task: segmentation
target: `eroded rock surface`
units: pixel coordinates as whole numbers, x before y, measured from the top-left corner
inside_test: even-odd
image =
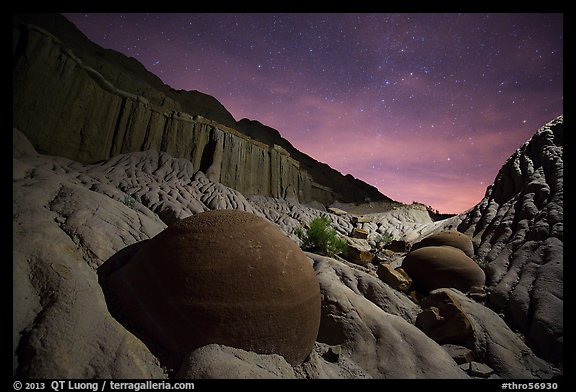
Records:
[[[343,354],[348,356],[371,376],[375,378],[465,378],[466,376],[445,350],[412,324],[417,306],[410,301],[407,296],[387,286],[377,278],[363,272],[350,269],[337,261],[325,257],[309,254],[313,261],[322,292],[322,317],[317,341],[333,345],[341,345]]]
[[[14,374],[20,377],[74,378],[93,377],[116,378],[160,378],[176,375],[164,367],[146,345],[111,316],[99,283],[97,270],[104,274],[103,262],[111,259],[121,267],[152,238],[179,219],[213,209],[239,209],[267,218],[297,243],[294,229],[327,212],[282,199],[256,196],[246,198],[238,192],[210,180],[189,161],[150,151],[122,155],[95,165],[84,165],[65,159],[38,154],[20,133],[15,131],[13,170],[13,271],[14,317],[13,332]],[[308,253],[321,288],[322,312],[318,338],[309,357],[293,369],[297,378],[324,378],[467,377],[444,349],[414,326],[420,307],[408,297],[380,280],[363,267]],[[539,357],[495,312],[451,289],[472,322],[475,334],[471,346],[476,361],[487,365],[503,378],[549,378],[559,372]],[[359,222],[372,236],[388,230],[407,243],[443,229],[449,224],[457,225],[460,218],[444,222],[432,222],[419,211],[400,209],[370,216],[370,222]],[[350,233],[355,223],[349,214],[338,217],[331,213],[332,225],[342,236]],[[254,368],[254,359],[244,358],[238,368]],[[216,356],[228,358],[233,349],[215,349]],[[213,369],[208,374],[222,374]]]
[[[452,222],[451,226],[472,237],[477,249],[475,256],[486,263],[486,275],[489,294],[488,305],[497,311],[505,313],[508,321],[529,337],[529,342],[544,358],[559,363],[563,361],[563,141],[563,118],[559,117],[544,126],[509,158],[499,172],[493,185],[488,188],[482,201],[470,211]]]
[[[456,298],[471,322],[474,332],[473,343],[471,348],[477,361],[485,363],[495,370],[496,374],[502,378],[520,379],[527,378],[549,378],[559,373],[558,369],[536,356],[519,335],[511,330],[500,316],[490,309],[468,298],[464,294],[453,289],[440,289],[437,291],[444,291]]]

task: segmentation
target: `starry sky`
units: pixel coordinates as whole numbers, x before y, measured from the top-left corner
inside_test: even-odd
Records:
[[[138,59],[145,67],[175,89],[198,90],[214,96],[239,120],[245,118],[255,119],[276,129],[298,149],[346,174],[350,174],[375,186],[385,195],[405,203],[422,202],[444,213],[460,213],[477,204],[507,158],[541,126],[563,112],[563,14],[359,14],[341,13],[337,14],[63,14],[94,42]]]

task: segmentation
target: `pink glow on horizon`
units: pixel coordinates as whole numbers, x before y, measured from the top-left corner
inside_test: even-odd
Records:
[[[376,187],[386,196],[405,203],[420,202],[446,213],[461,213],[478,203],[508,157],[541,127],[563,112],[563,14],[64,14],[96,43],[136,58],[149,70],[175,89],[196,90],[212,95],[222,103],[235,119],[250,118],[276,129],[299,150],[345,174],[350,174]]]
[[[313,96],[304,95],[288,105],[288,114],[311,109],[311,114],[305,117],[293,116],[283,117],[262,115],[260,121],[285,133],[287,128],[293,137],[288,139],[295,147],[316,159],[329,165],[345,175],[350,174],[376,187],[384,194],[395,200],[409,204],[415,201],[424,203],[444,213],[458,213],[466,211],[480,201],[506,159],[543,124],[528,127],[520,123],[515,129],[495,131],[488,128],[476,128],[470,137],[469,143],[463,143],[456,137],[450,137],[443,124],[447,124],[457,132],[458,126],[452,126],[447,119],[437,121],[437,125],[431,124],[424,133],[421,128],[422,124],[410,119],[403,120],[402,127],[387,124],[374,117],[368,117],[358,125],[358,117],[347,115],[354,103],[327,103]],[[503,113],[488,107],[484,113],[485,123],[496,123]],[[525,134],[524,141],[518,143],[518,133]],[[234,114],[235,105],[232,101],[228,106]],[[459,166],[465,168],[458,173],[454,168]],[[440,127],[444,132],[435,132]],[[285,124],[284,128],[275,124]]]

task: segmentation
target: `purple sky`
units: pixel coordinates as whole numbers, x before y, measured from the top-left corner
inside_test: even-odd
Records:
[[[298,149],[346,174],[351,174],[379,188],[382,193],[400,202],[420,201],[446,213],[460,213],[479,202],[505,160],[542,125],[563,112],[563,19],[561,14],[64,14],[91,39],[103,47],[115,49],[139,60],[149,70],[175,89],[198,90],[215,96],[238,120],[245,117],[258,120],[276,129]]]

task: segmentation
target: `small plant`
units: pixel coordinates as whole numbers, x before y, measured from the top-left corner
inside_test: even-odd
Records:
[[[301,228],[296,229],[296,234],[302,241],[302,249],[326,255],[331,257],[337,254],[345,252],[347,249],[347,245],[346,241],[339,237],[334,229],[330,227],[331,220],[326,216],[321,216],[311,221],[306,227],[306,232]]]
[[[132,209],[134,209],[136,202],[136,200],[132,197],[128,195],[127,194],[124,198],[123,203],[125,205]]]
[[[481,269],[484,270],[487,266],[487,262],[483,259],[476,255],[475,255],[471,257]]]
[[[383,233],[375,239],[375,241],[378,247],[383,248],[394,240],[394,236],[390,233],[386,231]]]

